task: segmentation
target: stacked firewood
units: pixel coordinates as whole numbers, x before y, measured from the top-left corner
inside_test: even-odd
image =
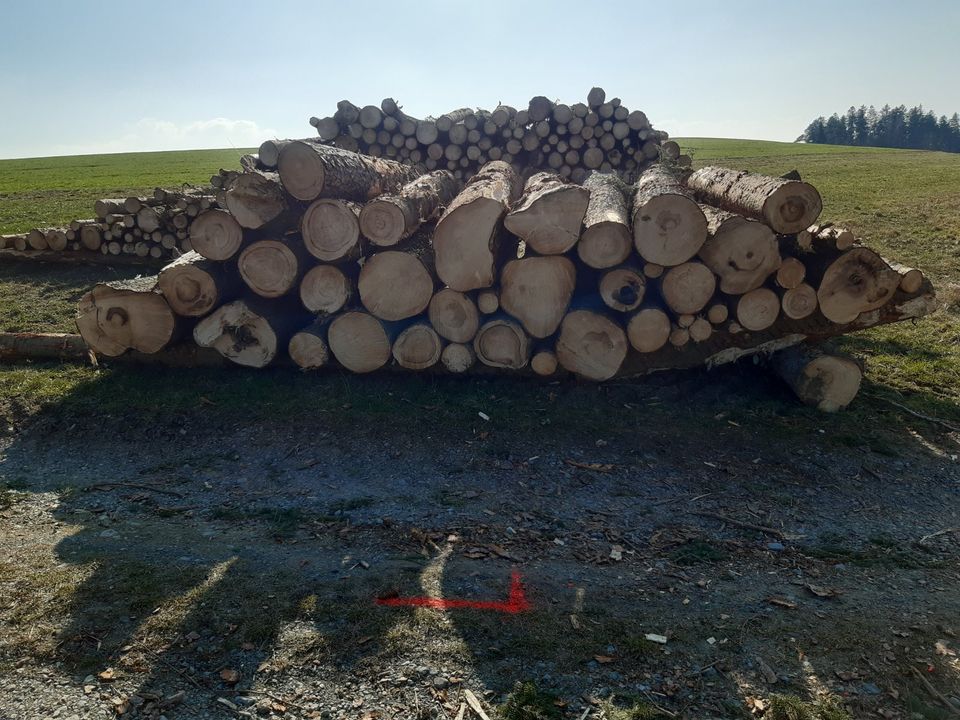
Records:
[[[190,250],[189,230],[194,220],[207,210],[218,207],[214,189],[195,189],[171,190],[156,188],[152,197],[101,198],[94,203],[95,218],[72,221],[68,227],[35,229],[25,234],[2,236],[0,247],[39,256],[60,255],[83,258],[85,253],[99,253],[105,256],[129,256],[146,260],[176,257]]]
[[[588,92],[587,101],[568,105],[540,96],[532,98],[526,107],[517,108],[501,104],[491,111],[466,107],[435,117],[420,119],[407,115],[393,98],[383,99],[379,105],[357,106],[347,100],[340,101],[333,116],[309,119],[319,135],[313,141],[376,157],[383,157],[430,170],[447,169],[460,181],[470,178],[489,161],[500,160],[517,168],[547,169],[581,184],[591,170],[618,174],[630,183],[662,155],[679,160],[679,146],[667,141],[667,133],[653,129],[645,113],[625,107],[619,98],[607,98],[604,89],[597,87]],[[259,149],[259,161],[268,168],[278,167],[283,141],[264,142]]]
[[[464,185],[447,169],[425,172],[409,165],[316,142],[279,142],[278,173],[259,165],[227,180],[222,209],[206,209],[189,227],[192,250],[152,277],[98,285],[79,302],[78,327],[91,350],[112,357],[128,351],[153,354],[185,338],[242,366],[263,367],[285,356],[304,369],[337,366],[361,374],[392,365],[415,372],[436,367],[456,374],[489,367],[550,377],[565,372],[596,381],[666,369],[715,364],[931,312],[933,291],[921,273],[886,261],[841,229],[817,222],[822,207],[819,193],[806,182],[714,167],[690,171],[671,161],[654,164],[630,185],[613,172],[592,171],[580,185],[534,167],[520,174],[504,160],[490,160]],[[813,351],[782,355],[777,368],[804,399],[831,410],[850,402],[860,383],[858,364]]]

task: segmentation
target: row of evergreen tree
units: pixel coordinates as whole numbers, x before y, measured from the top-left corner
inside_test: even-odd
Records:
[[[908,109],[903,105],[892,108],[886,104],[879,112],[872,106],[850,107],[845,115],[835,114],[828,118],[819,117],[810,124],[798,140],[812,143],[934,150],[950,152],[960,152],[960,116],[955,112],[950,119],[943,115],[938,119],[933,112],[919,106]]]

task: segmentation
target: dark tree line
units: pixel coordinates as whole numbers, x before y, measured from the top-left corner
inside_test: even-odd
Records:
[[[828,118],[819,117],[810,124],[797,140],[813,143],[932,150],[951,152],[960,152],[960,116],[955,112],[950,119],[943,115],[938,119],[932,111],[926,111],[920,106],[908,109],[903,105],[893,108],[886,104],[879,112],[873,106],[856,108],[851,106],[845,115],[835,114]]]

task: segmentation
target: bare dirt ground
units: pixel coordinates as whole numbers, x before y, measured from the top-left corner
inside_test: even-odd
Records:
[[[200,396],[195,411],[151,417],[50,408],[27,418],[8,410],[0,471],[8,489],[0,497],[0,718],[434,718],[479,717],[465,702],[470,691],[490,718],[946,718],[950,699],[960,708],[960,444],[957,437],[923,421],[893,426],[878,409],[828,419],[795,405],[780,387],[746,368],[678,375],[610,387],[541,386],[515,404],[516,382],[472,380],[487,421],[453,384],[440,389],[444,404],[391,396],[403,379],[378,380],[379,402],[297,417],[246,422],[224,415]],[[505,601],[513,570],[519,572],[530,608],[522,613],[382,606],[376,599],[412,596]]]

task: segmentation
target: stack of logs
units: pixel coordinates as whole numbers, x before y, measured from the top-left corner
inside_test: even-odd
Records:
[[[503,159],[487,162],[464,186],[448,169],[424,173],[408,165],[315,142],[280,142],[276,172],[253,168],[228,180],[223,209],[207,209],[190,227],[192,249],[153,277],[95,286],[79,303],[78,326],[90,349],[104,355],[157,352],[184,337],[243,366],[263,367],[286,355],[303,369],[337,366],[362,374],[392,365],[415,372],[435,367],[456,374],[487,367],[551,377],[567,372],[596,382],[664,369],[720,364],[752,353],[772,351],[930,312],[934,302],[931,286],[919,271],[899,266],[856,244],[850,232],[817,222],[822,199],[809,183],[716,167],[690,171],[668,161],[652,165],[631,186],[612,172],[592,172],[578,185],[554,173],[529,170],[522,177]],[[860,385],[859,365],[811,351],[780,354],[779,370],[805,400],[832,410],[847,404]]]
[[[99,199],[94,204],[95,219],[73,220],[66,228],[36,228],[25,234],[0,236],[0,248],[44,256],[61,253],[67,256],[73,252],[82,258],[83,253],[98,253],[108,256],[123,255],[155,260],[174,257],[191,250],[189,235],[194,220],[209,209],[218,207],[214,189],[197,189],[169,190],[156,187],[153,196]]]
[[[587,102],[568,105],[540,96],[532,98],[524,109],[501,104],[493,110],[461,108],[435,118],[417,119],[406,114],[394,99],[386,98],[378,105],[357,106],[346,100],[339,102],[333,116],[309,119],[319,135],[313,141],[376,157],[383,157],[430,170],[447,169],[459,180],[467,180],[489,161],[501,160],[521,172],[525,167],[549,170],[580,184],[591,170],[614,173],[631,182],[663,154],[674,160],[679,159],[679,147],[673,142],[666,143],[667,133],[653,129],[645,113],[625,107],[619,98],[607,98],[604,89],[595,86],[587,95]],[[283,141],[267,141],[259,148],[259,160],[267,169],[276,167]]]

